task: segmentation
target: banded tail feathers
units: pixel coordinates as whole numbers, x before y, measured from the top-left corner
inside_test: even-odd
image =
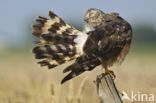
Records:
[[[46,66],[50,69],[51,68],[53,68],[59,65],[69,61],[75,59],[81,55],[83,51],[82,49],[86,39],[87,39],[86,34],[78,30],[66,23],[59,17],[55,14],[53,12],[49,11],[49,14],[50,18],[48,18],[40,16],[36,19],[36,23],[32,26],[32,34],[38,38],[38,39],[36,42],[36,47],[34,47],[32,52],[34,53],[35,57],[35,58],[39,60],[38,63],[39,64],[42,66]],[[82,37],[85,35],[85,38]]]

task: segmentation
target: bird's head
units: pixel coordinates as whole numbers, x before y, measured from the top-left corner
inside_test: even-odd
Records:
[[[104,13],[104,12],[98,9],[92,8],[88,10],[85,15],[84,20],[86,23],[93,27],[93,28],[98,26],[102,24],[103,23],[111,21],[115,19],[116,19],[119,14],[118,13],[114,13],[113,11],[113,13],[109,13],[108,15],[108,13]]]

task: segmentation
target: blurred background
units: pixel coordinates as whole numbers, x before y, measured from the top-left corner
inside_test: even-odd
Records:
[[[35,60],[31,51],[34,45],[33,41],[35,40],[31,33],[31,26],[38,15],[48,17],[48,11],[50,10],[54,12],[70,24],[82,30],[83,26],[83,17],[86,11],[90,8],[97,8],[102,10],[105,12],[117,12],[132,25],[133,31],[133,41],[130,52],[125,60],[121,66],[115,66],[111,68],[115,71],[116,77],[115,81],[117,86],[120,91],[124,91],[130,95],[133,90],[136,93],[141,92],[139,93],[154,94],[156,97],[156,79],[155,81],[156,73],[156,13],[153,11],[156,10],[156,1],[154,0],[90,0],[70,0],[66,1],[60,0],[12,0],[1,0],[0,3],[0,103],[66,103],[70,103],[76,100],[78,91],[83,89],[80,97],[82,98],[81,103],[95,103],[99,102],[98,98],[96,94],[96,88],[93,82],[97,75],[101,73],[100,67],[91,72],[88,72],[63,85],[60,85],[60,82],[64,75],[61,71],[69,64],[64,64],[54,70],[47,70],[47,68],[42,68],[37,65]],[[125,103],[132,102],[132,101],[125,100]],[[82,82],[86,77],[85,82]],[[80,84],[84,85],[81,88]],[[134,103],[140,103],[139,101]]]

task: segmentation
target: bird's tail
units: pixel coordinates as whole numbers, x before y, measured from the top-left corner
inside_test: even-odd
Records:
[[[33,48],[33,53],[35,54],[35,58],[39,60],[38,64],[39,63],[42,66],[47,66],[49,69],[57,66],[60,64],[61,64],[76,58],[79,57],[80,53],[78,50],[79,46],[78,45],[74,40],[79,36],[77,35],[81,35],[82,33],[73,27],[64,22],[62,19],[52,12],[50,10],[49,14],[50,18],[51,19],[39,16],[36,20],[36,25],[35,23],[32,27],[32,34],[39,38],[38,39],[36,42],[37,46]]]
[[[65,69],[64,70],[63,72],[66,73],[67,72],[71,72],[60,82],[63,83],[81,74],[86,71],[88,71],[93,70],[96,66],[100,65],[100,59],[94,55],[92,54],[88,54],[90,55],[83,55],[77,58],[76,62],[73,64],[69,66]]]

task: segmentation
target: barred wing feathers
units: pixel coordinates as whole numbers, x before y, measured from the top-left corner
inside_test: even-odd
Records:
[[[34,53],[35,57],[35,58],[39,60],[38,64],[39,64],[42,66],[46,66],[50,69],[51,68],[53,68],[61,64],[77,58],[78,57],[82,54],[83,54],[83,50],[82,49],[86,39],[87,39],[87,34],[83,33],[66,23],[59,17],[57,15],[50,11],[49,13],[50,19],[48,18],[43,17],[39,16],[36,20],[36,25],[35,23],[32,27],[32,34],[37,37],[38,37],[38,40],[36,42],[36,47],[34,47],[32,52]]]
[[[93,54],[88,54],[88,55],[86,54],[84,55],[83,55],[77,58],[78,59],[74,62],[76,63],[74,63],[66,68],[65,68],[63,72],[65,73],[69,72],[63,79],[61,82],[61,84],[62,84],[67,81],[85,72],[86,71],[90,71],[92,70],[97,66],[101,64],[101,62],[99,58]]]

